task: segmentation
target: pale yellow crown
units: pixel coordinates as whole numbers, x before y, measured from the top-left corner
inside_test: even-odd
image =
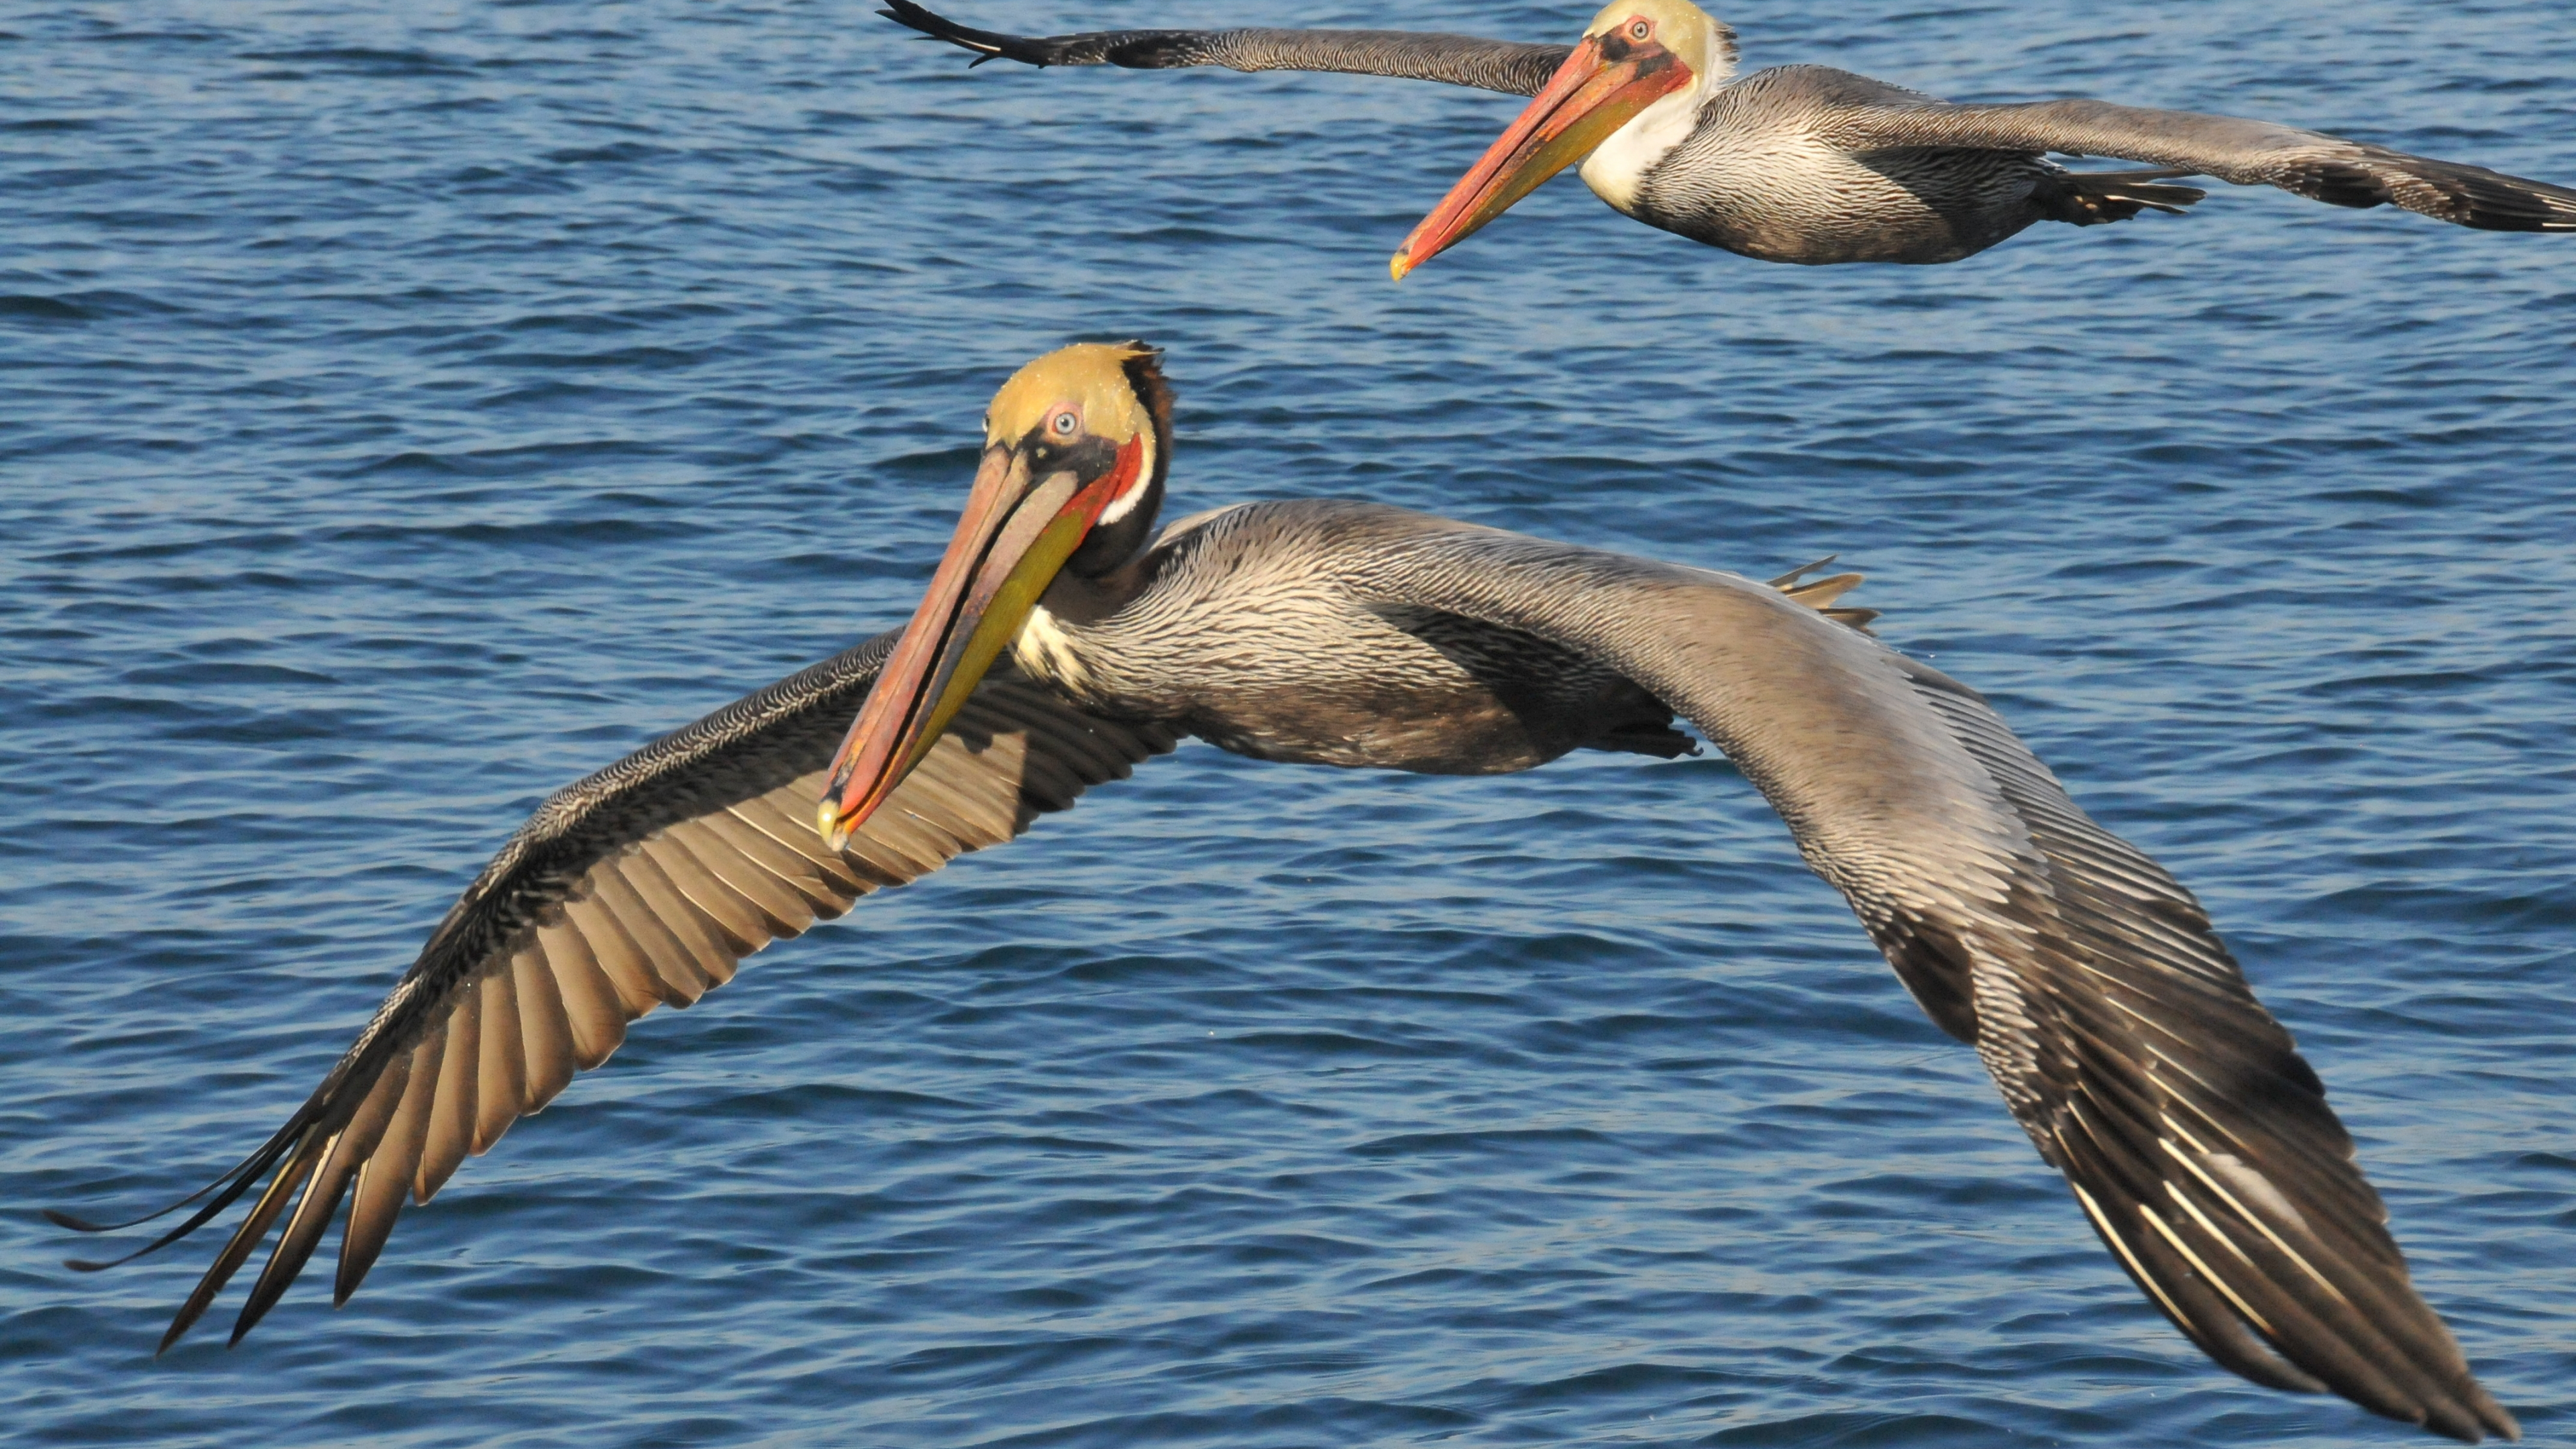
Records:
[[[987,443],[1016,442],[1068,409],[1075,415],[1076,431],[1122,444],[1153,428],[1151,413],[1128,374],[1128,365],[1158,353],[1140,341],[1114,344],[1082,343],[1063,348],[1024,365],[998,390],[986,414]]]
[[[1615,0],[1596,14],[1584,32],[1587,37],[1603,35],[1642,19],[1651,27],[1650,39],[1666,48],[1697,76],[1722,78],[1733,71],[1737,57],[1736,35],[1731,28],[1715,20],[1688,0]]]

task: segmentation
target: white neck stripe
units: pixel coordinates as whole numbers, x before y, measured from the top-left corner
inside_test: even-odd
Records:
[[[1149,440],[1141,442],[1138,479],[1123,493],[1108,504],[1097,518],[1095,527],[1115,523],[1131,513],[1151,484],[1155,464],[1154,444]]]

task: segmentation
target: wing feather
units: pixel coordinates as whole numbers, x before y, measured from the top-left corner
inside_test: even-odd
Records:
[[[583,880],[584,893],[563,901],[564,920],[590,953],[590,957],[615,990],[624,1020],[637,1020],[665,1002],[669,990],[605,904],[599,899],[595,881]]]
[[[473,1156],[485,1153],[530,1106],[527,1087],[526,1050],[514,970],[505,962],[500,969],[489,970],[478,979],[480,1054],[475,1069],[478,1081],[477,1110],[469,1151]]]
[[[445,1023],[436,1023],[401,1062],[402,1096],[374,1152],[363,1160],[344,1230],[335,1286],[335,1306],[346,1301],[378,1256],[407,1199],[425,1141],[437,1084],[437,1064],[445,1051]]]
[[[216,1212],[267,1172],[267,1185],[173,1322],[165,1346],[195,1322],[283,1216],[287,1223],[234,1327],[236,1340],[274,1306],[309,1260],[344,1197],[348,1201],[333,1296],[345,1302],[381,1254],[407,1197],[426,1205],[460,1166],[616,1050],[629,1024],[661,1005],[685,1006],[734,975],[741,957],[849,909],[860,896],[935,870],[955,854],[1010,839],[1037,817],[1175,744],[1171,730],[1095,719],[1004,666],[988,677],[922,766],[844,853],[827,848],[811,821],[832,752],[892,644],[888,634],[736,703],[554,795],[508,843],[454,907],[358,1040],[283,1130],[222,1182]]]
[[[945,752],[934,750],[914,777],[920,784],[920,804],[935,814],[944,832],[953,835],[968,849],[978,849],[1010,839],[1017,799],[1006,802],[977,786],[996,777],[977,767],[987,762],[966,757],[961,746]],[[1015,778],[1021,774],[1016,757],[995,760]],[[998,741],[987,749],[1003,751]],[[1014,750],[1003,752],[1014,757],[1023,751]]]
[[[820,837],[810,812],[792,811],[778,797],[762,797],[733,806],[730,815],[759,835],[762,848],[772,852],[779,874],[817,906],[846,908],[849,901],[875,888],[875,882],[856,871],[842,853],[833,851]],[[810,781],[800,780],[790,789],[799,804],[820,798],[824,783],[818,776]],[[929,854],[918,873],[927,873],[954,852]]]
[[[2083,98],[2003,105],[1952,105],[1936,102],[1837,106],[1819,131],[1829,143],[1854,153],[1922,146],[2120,158],[2210,176],[2238,185],[2268,185],[2329,204],[2364,208],[2387,204],[2474,229],[2514,231],[2576,231],[2576,189],[2268,122],[2189,112],[2122,106]],[[1830,89],[1839,89],[1843,74],[1814,67],[1784,67],[1780,73],[1812,72]]]
[[[686,961],[714,987],[731,981],[744,950],[700,907],[670,879],[653,853],[639,846],[617,862],[616,869],[644,905],[677,942]]]
[[[653,861],[666,881],[705,916],[723,938],[726,949],[738,959],[770,938],[769,927],[755,905],[714,876],[685,843],[679,826],[643,843],[642,854]]]
[[[687,823],[691,848],[706,868],[758,909],[764,919],[764,929],[770,939],[790,939],[802,933],[814,923],[813,903],[777,871],[762,863],[760,856],[774,848],[749,825],[721,811]],[[674,827],[673,838],[679,838],[680,827]]]
[[[541,943],[533,940],[511,955],[510,970],[516,986],[523,1055],[523,1077],[526,1112],[538,1112],[570,1083],[579,1068],[581,1057],[561,988]]]
[[[836,883],[826,876],[822,868],[779,837],[791,833],[783,823],[776,834],[768,832],[739,806],[707,816],[704,823],[739,855],[753,878],[783,889],[791,899],[784,900],[784,921],[798,934],[809,927],[816,913],[828,910],[841,898]]]
[[[615,986],[598,962],[587,941],[567,916],[560,915],[539,925],[535,937],[560,992],[576,1047],[576,1065],[583,1070],[594,1069],[606,1061],[622,1043],[629,1015]]]
[[[232,1340],[236,1342],[281,1294],[291,1281],[292,1272],[285,1265],[308,1259],[330,1221],[356,1169],[356,1158],[343,1147],[352,1129],[345,1129],[325,1141],[321,1167],[308,1179],[275,1249],[255,1284],[236,1323]]]
[[[1936,1023],[1972,1042],[2042,1157],[2065,1173],[2089,1222],[2151,1300],[2217,1362],[2273,1387],[2333,1390],[2377,1411],[2468,1440],[2518,1429],[2474,1378],[2447,1328],[2415,1291],[2379,1200],[2354,1161],[2352,1142],[2286,1030],[2262,1007],[2198,902],[2151,858],[2094,823],[1976,692],[1752,581],[1619,557],[1386,510],[1349,510],[1342,517],[1348,587],[1369,604],[1443,610],[1537,635],[1613,666],[1700,727],[1777,808],[1812,867],[1841,891]]]
[[[885,817],[881,828],[869,831],[869,848],[861,853],[898,879],[910,879],[928,871],[959,846],[953,838],[913,813],[908,802],[890,801],[880,813]],[[809,821],[801,831],[797,822],[771,815],[744,816],[744,823],[767,836],[807,869],[819,872],[821,868],[806,860],[800,844],[788,844],[801,834],[813,834]],[[791,881],[803,886],[806,877],[790,875]]]
[[[1571,46],[1504,42],[1450,34],[1385,31],[1260,29],[1109,31],[1049,37],[1021,37],[969,28],[937,15],[911,0],[887,0],[881,16],[979,55],[974,64],[1001,57],[1040,67],[1107,64],[1132,69],[1220,66],[1246,72],[1280,70],[1352,73],[1434,81],[1520,95],[1535,95],[1571,52]],[[1718,26],[1731,52],[1733,32]]]
[[[470,979],[454,996],[453,1004],[445,1011],[445,1048],[434,1065],[434,1088],[413,1185],[414,1203],[427,1205],[468,1154],[473,1142],[478,1103],[481,1013],[477,988]]]
[[[1010,808],[1013,829],[1024,829],[1033,811],[1067,808],[1080,794],[1088,782],[1062,757],[1061,748],[1030,747],[1029,740],[1053,741],[1047,722],[1016,709],[996,710],[1001,727],[1021,732],[1024,737],[1019,762],[1023,775],[1019,798],[1002,802]],[[1010,705],[1009,700],[998,700],[996,705]]]
[[[601,861],[585,876],[601,909],[634,947],[653,980],[661,985],[663,1002],[681,1010],[696,1003],[712,983],[705,973],[699,970],[674,932],[637,893],[618,860]]]
[[[204,1314],[227,1281],[255,1249],[314,1168],[327,1140],[317,1127],[309,1127],[255,1202],[241,1231],[226,1244],[166,1330],[158,1349],[166,1350]]]

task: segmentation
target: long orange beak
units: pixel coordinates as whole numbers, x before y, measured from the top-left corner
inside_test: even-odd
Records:
[[[1659,43],[1632,50],[1620,41],[1618,59],[1610,59],[1602,36],[1586,36],[1527,108],[1410,234],[1390,261],[1394,280],[1486,225],[1560,170],[1582,159],[1647,106],[1692,82],[1693,72]]]
[[[1106,504],[1134,481],[1148,452],[1140,436],[1117,448],[1114,465],[1092,480],[1067,468],[1034,478],[1025,459],[1007,442],[987,445],[963,516],[922,601],[879,675],[837,756],[817,825],[836,851],[883,804],[937,741],[985,673],[1022,628],[1047,586],[1089,532]]]

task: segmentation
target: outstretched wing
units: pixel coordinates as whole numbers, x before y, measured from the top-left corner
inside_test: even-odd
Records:
[[[1049,689],[997,668],[911,777],[839,853],[825,847],[813,819],[833,752],[893,644],[890,632],[735,703],[554,794],[507,843],[447,915],[376,1015],[312,1095],[259,1150],[210,1188],[212,1200],[145,1253],[200,1228],[265,1176],[268,1184],[169,1327],[162,1348],[184,1335],[283,1215],[287,1225],[232,1331],[237,1342],[292,1284],[347,1196],[334,1301],[346,1301],[378,1257],[406,1197],[425,1204],[459,1166],[617,1049],[629,1023],[663,1004],[684,1008],[732,977],[742,957],[848,910],[859,896],[927,874],[958,854],[1012,839],[1035,818],[1175,744],[1168,730],[1109,722],[1075,709]]]
[[[971,28],[943,18],[911,0],[886,0],[881,16],[980,55],[975,64],[1000,57],[1036,66],[1104,64],[1136,69],[1218,66],[1246,72],[1276,70],[1352,73],[1434,81],[1520,95],[1536,95],[1571,52],[1571,46],[1516,43],[1449,34],[1367,30],[1305,30],[1269,29],[1104,31],[1052,37],[1023,37]]]
[[[2256,998],[2198,902],[2152,859],[2093,823],[1977,693],[1766,587],[1745,580],[1381,510],[1356,520],[1340,554],[1347,587],[1370,602],[1442,610],[1527,632],[1608,662],[1696,724],[1765,793],[1814,870],[1841,890],[1905,983],[1940,1027],[1974,1046],[2044,1159],[2063,1171],[2097,1232],[2156,1305],[2216,1361],[2266,1386],[2338,1392],[2374,1410],[2474,1442],[2486,1431],[2515,1436],[2515,1422],[2474,1380],[2449,1332],[2418,1294],[2319,1080]]]
[[[2510,176],[2483,167],[2428,158],[2274,123],[2197,113],[2129,107],[2080,98],[2008,105],[1876,104],[1835,107],[1817,126],[1822,139],[1848,152],[1937,147],[2107,157],[2138,161],[2243,185],[2269,185],[2330,204],[2360,208],[2389,204],[2464,226],[2497,231],[2576,231],[2576,189]]]

